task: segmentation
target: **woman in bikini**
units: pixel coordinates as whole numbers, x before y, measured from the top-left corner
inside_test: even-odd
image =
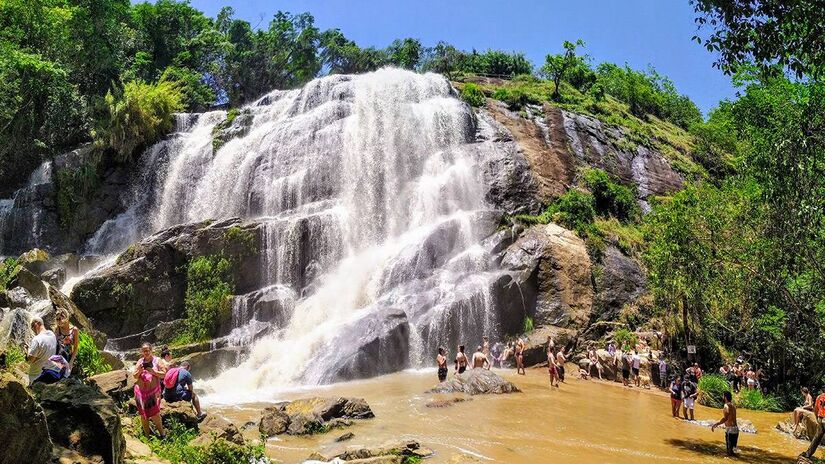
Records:
[[[160,367],[160,360],[152,354],[152,344],[144,343],[141,348],[142,357],[137,360],[134,376],[136,380],[134,391],[137,407],[145,436],[149,437],[152,433],[148,422],[151,420],[160,436],[164,437],[165,433],[160,416],[161,383],[165,373]]]
[[[523,361],[524,342],[520,337],[516,343],[515,352],[515,356],[517,367],[517,374],[525,375],[526,374]]]

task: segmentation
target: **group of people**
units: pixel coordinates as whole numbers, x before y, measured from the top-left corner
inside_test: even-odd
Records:
[[[518,374],[525,374],[523,356],[525,346],[524,342],[520,337],[517,341],[509,343],[502,351],[501,344],[497,343],[491,351],[489,340],[486,335],[471,357],[467,355],[465,345],[459,345],[458,350],[453,362],[455,373],[460,374],[464,373],[468,367],[489,369],[497,364],[499,368],[512,355],[515,359]],[[439,382],[446,380],[448,372],[448,363],[447,352],[444,347],[439,347],[436,359],[438,378]]]
[[[51,384],[70,376],[77,357],[79,344],[79,330],[69,322],[69,312],[62,308],[55,308],[55,320],[54,331],[46,327],[42,318],[35,316],[30,320],[30,327],[35,335],[29,343],[25,360],[29,366],[27,372],[30,384],[37,383]]]
[[[190,402],[194,408],[199,422],[205,418],[206,414],[202,412],[199,399],[193,388],[193,380],[190,370],[190,364],[186,361],[175,363],[168,348],[162,348],[160,357],[154,356],[152,344],[144,343],[141,348],[141,356],[136,363],[133,375],[136,381],[134,388],[135,400],[145,436],[151,435],[150,422],[154,424],[158,434],[163,437],[165,433],[160,417],[161,405],[161,398],[168,403],[183,401]]]
[[[734,391],[738,393],[742,387],[749,389],[761,389],[765,377],[762,369],[753,370],[749,364],[739,361],[732,364],[724,364],[720,367],[719,372],[722,376],[726,378]]]

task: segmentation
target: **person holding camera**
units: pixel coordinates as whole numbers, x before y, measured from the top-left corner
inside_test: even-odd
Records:
[[[152,344],[144,343],[141,348],[141,355],[136,364],[134,375],[136,382],[134,389],[135,398],[144,433],[147,437],[151,435],[149,420],[153,423],[159,435],[163,438],[165,434],[160,415],[161,383],[164,377],[165,372],[160,366],[159,359],[153,355]]]

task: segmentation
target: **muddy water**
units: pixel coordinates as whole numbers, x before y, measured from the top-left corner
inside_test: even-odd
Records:
[[[669,398],[664,394],[623,388],[618,384],[570,379],[559,389],[549,390],[544,370],[528,370],[527,376],[516,376],[513,371],[497,371],[522,389],[524,393],[498,396],[477,396],[468,401],[441,408],[426,407],[432,399],[449,397],[423,393],[435,384],[435,370],[406,372],[360,381],[284,393],[279,399],[292,399],[311,396],[353,396],[366,398],[377,418],[358,422],[347,430],[356,434],[347,446],[373,446],[401,438],[416,439],[437,453],[425,462],[555,463],[713,463],[732,462],[724,457],[724,432],[671,418]],[[738,419],[753,421],[758,434],[740,434],[741,462],[766,463],[788,463],[806,448],[806,444],[774,431],[775,424],[787,415],[740,410]],[[287,463],[301,462],[313,451],[330,452],[344,446],[333,441],[344,431],[336,431],[313,437],[275,437],[266,442],[269,456]],[[212,412],[224,415],[239,424],[259,420],[263,402],[244,405],[224,406],[212,405]],[[718,419],[722,412],[697,405],[696,420]],[[254,436],[258,427],[252,427],[247,433]]]

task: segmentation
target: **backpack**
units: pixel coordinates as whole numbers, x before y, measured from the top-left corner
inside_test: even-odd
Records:
[[[174,367],[169,369],[166,373],[164,377],[163,384],[166,389],[174,389],[177,385],[178,379],[178,375],[180,368]]]

